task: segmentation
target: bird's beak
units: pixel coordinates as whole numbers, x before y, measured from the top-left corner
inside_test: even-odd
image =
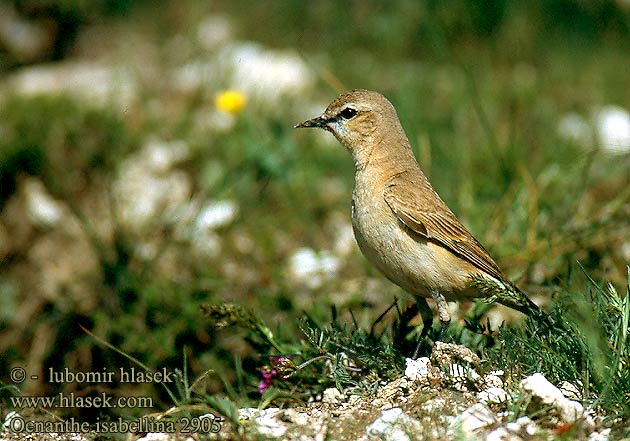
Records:
[[[313,127],[318,128],[324,128],[328,125],[328,120],[322,115],[317,117],[303,122],[294,126],[294,128],[309,128]]]

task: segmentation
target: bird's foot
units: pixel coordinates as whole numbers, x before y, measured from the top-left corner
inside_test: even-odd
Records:
[[[441,325],[438,337],[436,341],[439,341],[444,342],[447,335],[447,333],[450,323],[450,317],[449,320],[445,321],[441,321]]]

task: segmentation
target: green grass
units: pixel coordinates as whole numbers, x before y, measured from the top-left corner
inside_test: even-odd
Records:
[[[628,283],[621,290],[609,284],[602,286],[584,274],[591,285],[585,289],[569,287],[561,293],[549,313],[554,323],[553,328],[529,319],[522,328],[504,328],[500,330],[497,345],[486,350],[486,362],[491,366],[502,366],[515,381],[534,372],[542,372],[554,385],[566,381],[572,383],[579,390],[586,405],[593,408],[605,417],[603,422],[622,428],[630,420],[630,408],[627,403],[630,396],[630,372],[628,368],[630,345],[628,341],[628,326],[630,322],[630,268],[628,268]]]

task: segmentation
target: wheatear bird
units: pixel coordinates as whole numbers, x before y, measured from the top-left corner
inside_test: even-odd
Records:
[[[442,325],[440,338],[442,339],[450,321],[447,301],[458,301],[479,298],[488,298],[525,313],[540,313],[539,308],[506,278],[490,255],[460,222],[434,190],[419,167],[393,105],[381,94],[366,90],[352,90],[342,94],[327,107],[323,114],[295,126],[296,128],[317,127],[330,131],[349,151],[355,163],[355,183],[352,199],[352,225],[357,242],[363,254],[390,280],[415,297],[423,318],[424,326],[421,337],[431,328],[432,315],[425,298],[431,297],[436,303]]]

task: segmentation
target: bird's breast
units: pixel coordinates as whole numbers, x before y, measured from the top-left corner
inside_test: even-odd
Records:
[[[352,215],[352,225],[358,245],[365,257],[389,279],[411,294],[429,297],[432,291],[438,291],[450,300],[458,300],[469,296],[470,273],[475,270],[471,265],[454,255],[443,247],[416,234],[411,233],[398,219],[383,198],[382,191],[366,186],[356,185],[353,192]]]

